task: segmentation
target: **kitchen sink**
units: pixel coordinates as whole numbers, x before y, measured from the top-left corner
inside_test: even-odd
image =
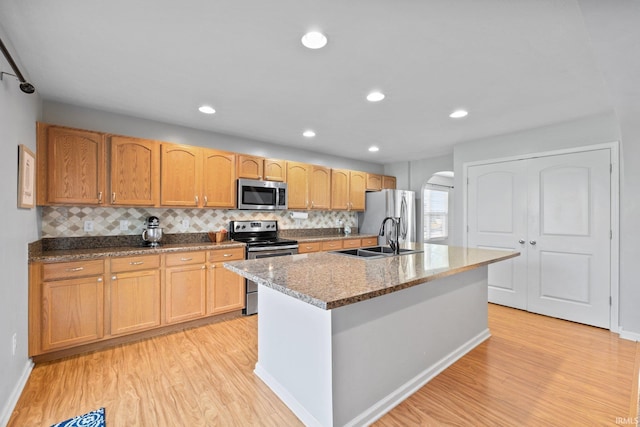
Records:
[[[331,252],[337,254],[356,257],[372,259],[375,258],[380,258],[384,257],[395,256],[391,247],[387,246],[375,246],[371,247],[352,249],[348,249],[333,251]],[[422,250],[418,250],[401,248],[399,255],[404,255],[423,252]]]

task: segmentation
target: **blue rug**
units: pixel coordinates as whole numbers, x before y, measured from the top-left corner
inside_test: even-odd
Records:
[[[105,408],[100,408],[100,409],[84,414],[53,425],[50,427],[105,427]]]

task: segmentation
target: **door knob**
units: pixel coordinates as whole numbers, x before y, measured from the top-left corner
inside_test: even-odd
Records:
[[[531,240],[529,243],[532,245],[536,245],[537,242],[535,240]]]
[[[525,240],[521,239],[518,241],[520,244],[525,244]]]

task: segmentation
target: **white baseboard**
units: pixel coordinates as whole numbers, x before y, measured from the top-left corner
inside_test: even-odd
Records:
[[[620,338],[621,338],[633,341],[640,341],[640,333],[630,332],[624,331],[622,327],[619,327],[618,333],[619,333]]]
[[[0,410],[0,426],[6,427],[13,411],[24,388],[32,370],[34,365],[32,360],[28,359],[23,370],[22,374],[14,387],[9,399]]]

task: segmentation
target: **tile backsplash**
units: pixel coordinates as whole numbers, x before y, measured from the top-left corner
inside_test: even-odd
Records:
[[[165,233],[193,233],[213,231],[228,227],[231,220],[277,220],[280,229],[303,229],[336,228],[345,225],[357,227],[357,213],[342,211],[308,211],[308,219],[292,219],[290,210],[269,212],[265,211],[232,210],[222,209],[187,209],[122,207],[124,208],[98,207],[56,207],[44,206],[42,210],[42,238],[132,235],[141,234],[148,216],[157,216]],[[91,223],[92,231],[84,231],[87,220]]]

